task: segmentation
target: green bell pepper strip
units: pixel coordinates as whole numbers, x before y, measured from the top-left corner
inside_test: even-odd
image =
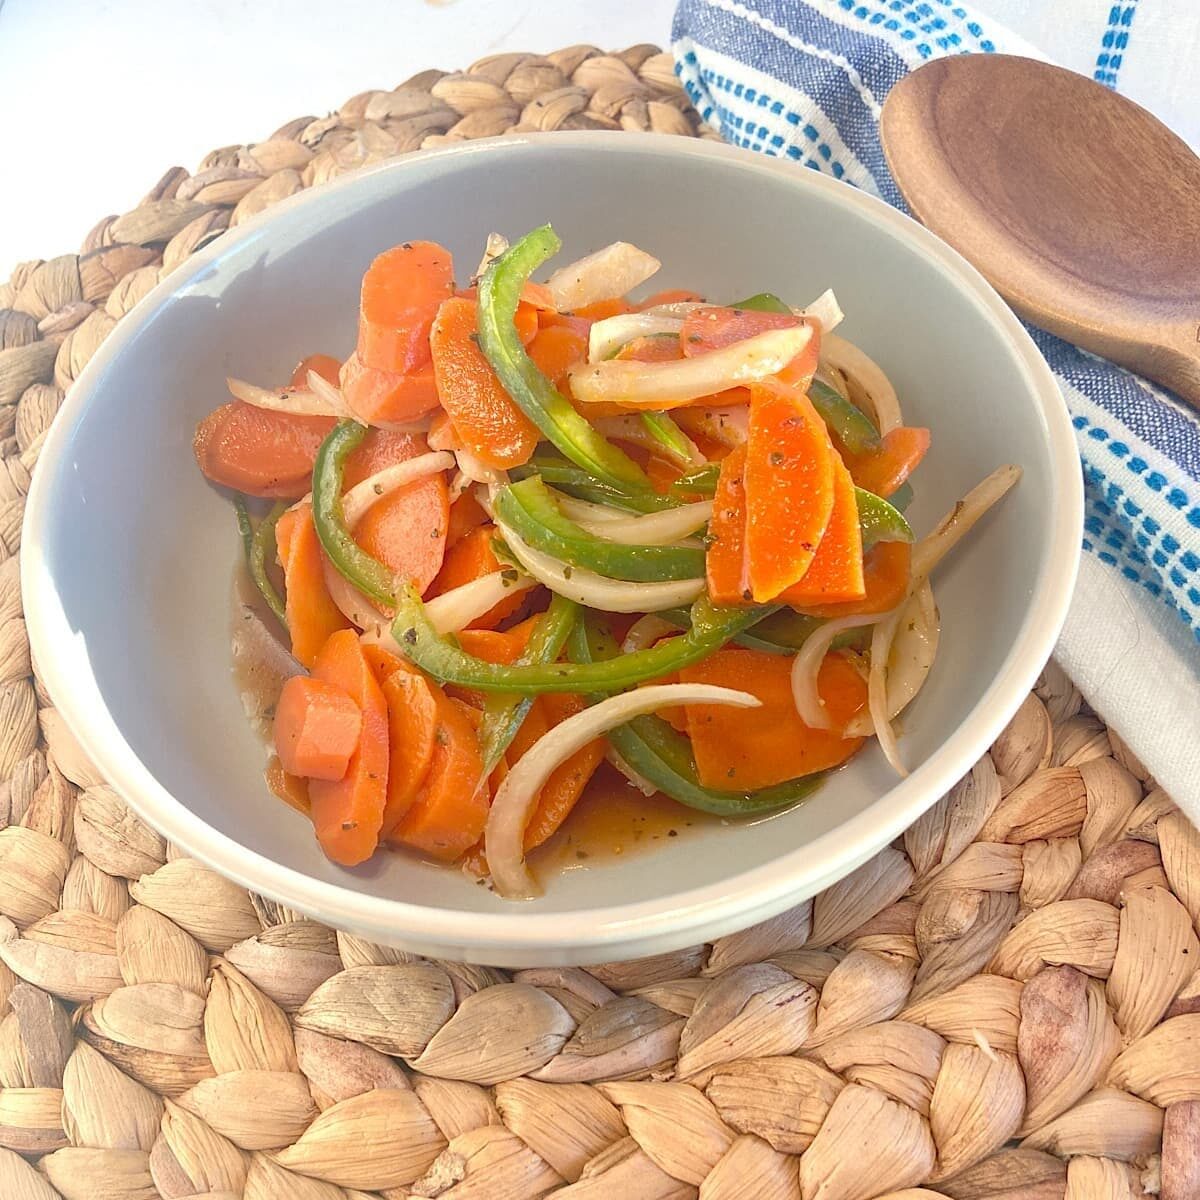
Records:
[[[341,421],[329,434],[320,446],[314,465],[312,495],[313,521],[320,543],[335,569],[352,584],[370,598],[390,607],[396,602],[396,580],[385,566],[359,546],[346,526],[342,504],[342,485],[346,459],[362,441],[367,431],[367,427],[352,421]]]
[[[534,696],[505,693],[490,693],[485,700],[480,729],[481,753],[484,765],[482,780],[488,778],[515,737],[534,702]],[[579,619],[579,605],[555,593],[547,610],[539,616],[533,628],[527,648],[517,661],[520,665],[554,663]]]
[[[634,461],[600,435],[568,402],[528,357],[513,323],[522,288],[535,270],[561,249],[561,241],[547,224],[522,237],[489,265],[478,285],[478,335],[480,347],[509,396],[550,442],[593,477],[619,490],[651,490],[650,481]]]
[[[539,474],[545,482],[579,499],[622,508],[628,511],[645,513],[663,511],[680,506],[681,501],[650,491],[624,492],[610,487],[594,479],[585,471],[569,462],[546,455],[535,455],[526,464],[510,469],[509,478],[517,480]]]
[[[768,292],[762,292],[727,306],[734,309],[775,313],[792,313],[790,306],[777,296]]]
[[[239,531],[242,538],[247,567],[252,581],[268,607],[281,623],[287,628],[284,600],[267,573],[267,564],[275,549],[275,526],[287,506],[281,502],[277,503],[259,523],[257,529],[253,528],[244,499],[239,495],[234,501]]]
[[[502,488],[495,494],[494,505],[497,520],[534,548],[560,561],[610,578],[638,582],[648,582],[695,579],[704,576],[706,555],[702,548],[623,544],[607,540],[586,530],[562,514],[552,495],[538,476],[532,476]]]
[[[513,692],[528,696],[546,692],[569,693],[616,693],[700,661],[770,611],[763,608],[734,609],[714,607],[704,595],[691,606],[691,627],[682,637],[609,661],[583,665],[544,663],[502,665],[489,663],[467,654],[453,641],[438,634],[428,618],[423,602],[411,584],[403,583],[395,599],[397,613],[392,627],[393,635],[411,662],[443,683],[451,683],[487,692]]]
[[[715,493],[721,465],[717,462],[710,462],[682,476],[670,485],[669,492],[674,495],[699,495],[712,497]]]
[[[897,541],[910,543],[914,542],[914,533],[903,515],[887,500],[871,492],[855,487],[855,493],[864,552],[880,541]]]
[[[803,645],[806,639],[823,623],[824,619],[799,613],[790,609],[784,608],[770,614],[755,625],[736,635],[731,641],[745,648],[779,656],[793,656]],[[860,647],[870,639],[870,627],[864,627],[846,631],[835,638],[831,648]],[[669,609],[654,614],[680,629],[687,629],[688,617],[685,609]]]
[[[906,482],[887,498],[889,504],[897,511],[903,514],[911,503],[914,497],[914,493],[910,483]]]
[[[673,419],[668,414],[661,412],[640,412],[639,417],[643,426],[657,442],[678,460],[686,462],[692,457],[693,449],[689,440]]]
[[[659,717],[647,714],[610,730],[607,736],[612,747],[627,765],[660,791],[688,807],[721,816],[746,816],[760,814],[789,806],[808,796],[821,782],[821,774],[783,782],[772,787],[749,791],[720,791],[700,785],[689,741]],[[589,617],[574,628],[569,641],[569,652],[572,660],[583,665],[612,660],[620,652],[609,632]]]
[[[830,430],[852,454],[862,454],[878,450],[881,444],[880,436],[876,428],[863,412],[840,394],[837,390],[815,377],[809,386],[808,397]]]

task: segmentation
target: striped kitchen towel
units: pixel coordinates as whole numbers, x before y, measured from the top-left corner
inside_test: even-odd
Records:
[[[1200,141],[1200,85],[1195,66],[1200,46],[1200,6],[1172,0],[971,0],[680,0],[672,33],[677,72],[697,109],[728,141],[756,151],[786,157],[904,207],[885,164],[877,130],[882,103],[894,83],[929,59],[949,54],[1003,52],[1052,59],[1132,96],[1195,145]],[[1056,653],[1097,712],[1126,740],[1159,781],[1200,823],[1200,425],[1195,414],[1162,388],[1033,327],[1030,332],[1058,378],[1077,433],[1086,486],[1085,551],[1073,604]]]

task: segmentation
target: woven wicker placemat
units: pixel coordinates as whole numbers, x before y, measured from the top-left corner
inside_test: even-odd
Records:
[[[604,128],[700,134],[664,53],[643,45],[612,56],[588,47],[486,58],[464,74],[423,73],[393,91],[365,91],[328,117],[293,120],[262,143],[214,150],[194,174],[172,167],[133,211],[99,221],[77,254],[23,264],[0,290],[0,1027],[0,1196],[3,1200],[362,1199],[524,1200],[544,1195],[602,1200],[871,1200],[1085,1200],[1200,1198],[1200,836],[1053,663],[988,756],[896,844],[814,900],[743,934],[640,962],[513,972],[422,960],[327,929],[245,891],[178,853],[128,811],[73,742],[30,668],[16,560],[24,501],[42,436],[81,366],[134,303],[199,247],[274,201],[356,167],[424,146],[517,130]]]

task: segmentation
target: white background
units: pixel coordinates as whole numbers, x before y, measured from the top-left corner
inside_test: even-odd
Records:
[[[366,88],[390,88],[425,68],[462,69],[481,56],[508,50],[549,51],[582,41],[615,50],[644,41],[667,46],[674,0],[0,0],[0,112],[3,116],[5,153],[0,173],[0,282],[18,260],[73,252],[99,217],[131,209],[170,164],[193,170],[209,149],[262,139],[287,120],[306,114],[321,115]]]

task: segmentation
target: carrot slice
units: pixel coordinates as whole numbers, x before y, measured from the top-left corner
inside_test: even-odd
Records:
[[[434,752],[439,710],[437,693],[441,690],[419,671],[395,660],[399,666],[382,681],[382,692],[387,705],[389,734],[389,768],[386,800],[380,835],[381,840],[388,838],[416,799],[430,769]]]
[[[673,336],[639,336],[620,348],[615,357],[620,360],[627,360],[643,362],[658,362],[678,360],[684,358],[684,352],[680,339]]]
[[[595,322],[614,316],[632,312],[637,310],[633,304],[621,297],[614,297],[593,302],[579,307],[573,311],[573,315]]]
[[[277,534],[285,580],[285,614],[291,641],[292,654],[303,666],[312,667],[320,651],[333,633],[349,628],[349,622],[331,598],[325,578],[324,557],[313,522],[311,504],[306,502],[281,516]]]
[[[331,356],[318,353],[303,358],[294,369],[290,381],[290,386],[296,388],[308,388],[308,372],[313,371],[334,386],[338,385],[341,361]]]
[[[681,468],[655,455],[651,455],[647,460],[644,467],[646,473],[655,491],[661,494],[666,494],[672,485],[684,474]]]
[[[483,772],[483,763],[474,723],[462,704],[438,690],[434,694],[437,709],[432,756],[427,775],[412,804],[399,820],[390,838],[413,847],[440,861],[454,861],[479,840],[485,826],[490,800],[488,788],[479,786]]]
[[[442,304],[433,323],[430,339],[436,385],[441,404],[450,417],[455,430],[467,448],[490,466],[504,470],[527,462],[541,436],[537,428],[508,395],[478,345],[476,305],[468,300],[452,298]],[[537,333],[537,310],[527,309],[532,318],[531,333]]]
[[[800,581],[780,594],[779,600],[796,607],[860,600],[866,596],[864,577],[862,540],[854,484],[848,470],[838,455],[832,454],[834,503],[829,521],[810,566]]]
[[[398,373],[365,366],[357,355],[352,355],[341,368],[340,382],[345,403],[355,417],[364,424],[395,423],[408,423],[418,420],[438,407],[437,387],[432,366],[427,363],[407,373]]]
[[[430,363],[429,332],[438,306],[454,292],[452,257],[448,251],[437,243],[418,241],[403,243],[384,252],[374,259],[363,278],[361,291],[359,328],[356,356],[363,366],[391,373],[410,373]]]
[[[818,363],[820,342],[820,328],[818,323],[789,313],[778,313],[743,310],[715,306],[696,309],[686,314],[680,336],[684,354],[689,357],[699,356],[774,329],[789,328],[808,323],[813,331],[808,343],[777,375],[780,380],[803,391],[807,389]]]
[[[494,531],[491,527],[480,526],[456,541],[447,551],[441,570],[429,589],[429,596],[437,596],[499,570],[501,565],[494,552],[493,545]],[[467,627],[474,629],[492,629],[518,610],[527,597],[525,592],[518,592],[503,599]]]
[[[512,665],[526,649],[537,618],[531,617],[503,632],[485,629],[464,629],[456,635],[461,648],[467,653],[491,663],[506,665]],[[482,692],[456,685],[447,685],[448,693],[475,708],[482,708],[486,698]]]
[[[709,527],[709,545],[706,555],[706,574],[709,594],[714,603],[722,605],[743,605],[751,600],[745,562],[746,523],[745,476],[746,449],[744,445],[734,449],[722,460],[714,497],[713,515]]]
[[[824,424],[804,394],[771,380],[752,384],[745,471],[747,575],[754,601],[761,603],[772,599],[802,578],[810,566],[833,509],[833,450]]]
[[[387,495],[369,508],[355,528],[354,537],[361,547],[383,563],[397,576],[411,580],[422,593],[441,570],[449,521],[449,494],[444,476],[436,475],[419,480]],[[411,434],[372,428],[367,433],[358,449],[348,458],[343,481],[348,489],[376,472],[425,452],[423,440]]]
[[[307,816],[310,812],[307,780],[286,772],[277,756],[272,755],[269,760],[264,775],[269,791],[297,811]]]
[[[606,739],[598,738],[584,746],[555,768],[540,791],[537,805],[525,829],[524,848],[528,851],[544,843],[559,829],[570,814],[605,755]],[[546,728],[550,730],[586,707],[580,697],[566,694],[538,696],[534,709],[541,708]]]
[[[350,696],[336,685],[302,674],[286,679],[277,704],[273,733],[276,753],[284,770],[292,775],[325,780],[339,780],[344,776],[361,733],[362,714]]]
[[[298,500],[310,490],[312,470],[319,447],[336,422],[334,418],[296,415],[258,408],[240,400],[219,407],[200,423],[194,436],[193,449],[201,470],[210,481],[255,496]]]
[[[450,506],[447,539],[447,550],[472,530],[488,523],[489,519],[472,490],[462,492]]]
[[[543,331],[549,328],[562,327],[568,328],[580,336],[586,341],[589,335],[590,327],[594,323],[591,319],[571,313],[562,313],[552,309],[542,309],[538,311],[539,328]]]
[[[702,302],[704,298],[699,293],[680,288],[666,289],[653,294],[635,306],[636,311],[643,311],[663,304]]]
[[[571,367],[586,360],[588,349],[588,339],[586,330],[582,332],[569,324],[558,324],[542,327],[529,345],[528,352],[534,363],[545,376],[560,389],[567,373]]]
[[[385,809],[389,763],[389,738],[387,704],[355,631],[345,629],[333,634],[322,648],[313,666],[312,677],[339,687],[355,701],[362,713],[361,737],[342,779],[335,781],[313,779],[309,785],[312,819],[318,840],[327,856],[341,865],[352,866],[367,860],[377,847]]]
[[[700,782],[707,787],[722,790],[745,790],[765,787],[838,765],[852,755],[866,739],[860,737],[846,738],[837,732],[867,703],[867,684],[848,658],[839,651],[826,656],[818,675],[818,688],[836,730],[814,730],[803,723],[795,709],[791,685],[791,659],[737,647],[726,647],[699,663],[679,671],[682,682],[714,684],[752,693],[763,702],[760,708],[742,709],[711,705],[687,705],[688,727]]]
[[[882,542],[871,548],[864,557],[864,597],[856,601],[806,606],[803,610],[808,614],[825,618],[833,618],[851,615],[885,613],[897,607],[905,597],[910,582],[911,566],[911,546],[902,542]]]
[[[878,495],[888,497],[900,488],[928,451],[931,442],[930,431],[926,428],[901,426],[892,430],[883,437],[881,447],[876,451],[861,455],[844,455],[855,484]]]

